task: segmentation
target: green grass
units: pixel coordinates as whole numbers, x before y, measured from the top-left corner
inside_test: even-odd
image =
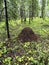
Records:
[[[1,22],[0,27],[0,63],[2,63],[2,65],[13,65],[11,64],[16,65],[46,65],[43,63],[47,62],[47,56],[48,58],[48,65],[49,65],[49,19],[47,16],[44,21],[42,18],[35,17],[37,18],[34,18],[31,22],[31,24],[29,24],[28,19],[27,17],[27,21],[26,24],[22,23],[22,25],[20,20],[13,21],[15,20],[10,20],[9,23],[10,37],[12,38],[9,40],[8,41],[7,36],[5,22]],[[31,41],[33,42],[19,43],[17,42],[16,39],[19,34],[24,27],[31,27],[32,29],[39,37],[40,38],[38,42],[37,42]]]

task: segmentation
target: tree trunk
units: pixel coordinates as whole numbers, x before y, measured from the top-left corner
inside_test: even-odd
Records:
[[[21,5],[20,7],[20,11],[21,23],[23,22],[23,10]]]
[[[45,63],[43,64],[48,65],[48,56],[45,60]]]
[[[42,5],[41,12],[41,16],[44,20],[45,16],[45,10],[46,0],[42,0]]]
[[[7,5],[6,0],[4,0],[5,6],[5,12],[6,22],[7,34],[8,38],[10,38],[9,29],[8,18],[7,9]]]

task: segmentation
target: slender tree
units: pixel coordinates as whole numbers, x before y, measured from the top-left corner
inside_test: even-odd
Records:
[[[13,18],[15,21],[17,19],[18,15],[18,10],[17,1],[15,0],[10,0],[8,4],[7,2],[8,7],[7,5],[8,9],[8,17]],[[13,9],[13,10],[12,11],[12,9]]]
[[[44,64],[47,65],[48,65],[48,57],[46,57]]]
[[[29,25],[30,23],[30,22],[32,18],[32,1],[29,0]]]
[[[38,15],[38,0],[32,0],[32,18]]]
[[[38,0],[31,0],[29,3],[29,24],[31,19],[32,21],[33,17],[34,17],[38,15]]]
[[[0,22],[2,19],[2,13],[3,3],[2,5],[3,0],[0,0]]]
[[[21,22],[23,22],[23,9],[21,5],[20,6],[20,12]]]
[[[42,5],[41,12],[41,16],[44,20],[45,14],[45,12],[46,0],[42,0]]]
[[[8,38],[10,38],[9,29],[8,18],[7,9],[7,5],[6,0],[4,0],[5,8],[5,12],[6,22],[7,34]]]
[[[26,20],[26,16],[25,5],[25,1],[23,0],[24,1],[21,0],[20,3],[20,12],[21,22],[24,22],[25,24]]]

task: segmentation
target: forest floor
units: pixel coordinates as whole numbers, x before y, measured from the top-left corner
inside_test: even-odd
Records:
[[[16,21],[13,20],[9,21],[10,38],[12,39],[8,40],[7,38],[6,29],[5,22],[1,22],[0,25],[0,65],[49,65],[49,18],[46,17],[44,21],[42,18],[34,18],[29,25],[28,18],[26,24],[23,23],[21,24],[20,20],[16,20]],[[22,29],[26,27],[28,27],[32,28],[32,29],[35,33],[36,34],[39,36],[39,40],[36,42],[37,41],[27,42],[23,43],[17,42],[17,38]]]

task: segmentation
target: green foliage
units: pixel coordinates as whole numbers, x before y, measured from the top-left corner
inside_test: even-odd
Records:
[[[6,57],[4,61],[3,59],[3,63],[5,63],[5,65],[11,65],[11,61],[10,63],[11,59],[11,57],[7,57],[7,59]]]
[[[15,20],[19,22],[15,22],[14,20],[9,21],[9,25],[11,38],[10,40],[7,39],[5,30],[4,27],[5,29],[5,23],[3,22],[1,22],[0,27],[0,34],[3,36],[0,36],[0,62],[4,63],[2,64],[5,65],[13,65],[11,64],[16,65],[21,65],[19,64],[24,65],[22,64],[28,65],[32,65],[30,64],[35,65],[44,65],[47,58],[48,62],[49,60],[49,23],[48,25],[49,21],[49,19],[47,16],[44,21],[42,18],[35,17],[37,18],[33,18],[33,21],[32,19],[31,24],[29,24],[28,19],[27,17],[27,21],[25,25],[24,22],[22,25],[20,20]],[[32,28],[33,31],[38,35],[39,35],[40,38],[39,38],[38,42],[37,42],[31,41],[33,42],[19,43],[17,42],[16,38],[21,31],[24,27],[28,27],[27,26]],[[3,33],[4,31],[5,33]],[[49,65],[49,61],[48,64]]]
[[[2,49],[3,54],[7,52],[6,46],[5,45]]]

